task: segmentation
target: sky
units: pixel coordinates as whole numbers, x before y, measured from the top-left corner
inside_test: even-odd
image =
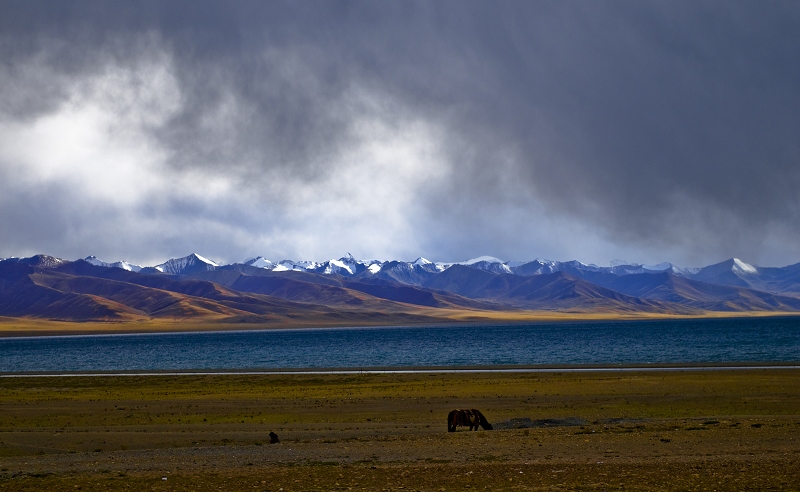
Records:
[[[483,255],[518,261],[545,258],[607,265],[614,260],[650,264],[668,261],[683,267],[701,266],[735,257],[766,267],[800,263],[800,3],[790,1],[453,1],[155,1],[97,2],[2,0],[0,4],[0,257],[48,254],[72,260],[87,256],[151,265],[194,252],[224,264],[249,258],[326,260],[350,253],[364,259],[459,261]]]

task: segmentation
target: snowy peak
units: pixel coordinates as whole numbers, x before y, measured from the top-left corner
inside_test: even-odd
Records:
[[[510,274],[514,272],[509,267],[504,261],[494,257],[488,256],[481,256],[464,262],[454,263],[457,264],[467,266],[480,270],[496,273],[506,273]],[[453,265],[447,265],[448,267]]]
[[[690,279],[713,283],[745,287],[750,287],[750,281],[758,277],[758,269],[754,266],[735,258],[731,258],[725,261],[699,269],[696,273],[689,275]]]
[[[504,264],[503,260],[494,257],[488,256],[482,256],[475,258],[471,259],[464,262],[460,262],[459,264],[470,266],[479,263],[485,263],[490,264],[495,263]]]
[[[95,256],[92,255],[85,258],[84,257],[84,261],[96,266],[106,267],[110,267],[110,263],[105,262],[100,260]]]
[[[336,274],[346,276],[353,276],[361,274],[362,272],[377,273],[383,263],[382,261],[374,260],[365,261],[356,259],[352,254],[348,254],[338,259],[332,259],[325,262],[282,260],[277,263],[272,262],[259,257],[246,261],[245,264],[271,270],[275,272],[296,271],[310,272],[329,275]]]
[[[732,261],[732,271],[739,272],[749,274],[758,274],[758,269],[754,266],[749,264],[742,261],[737,258],[733,258],[728,261]]]
[[[319,273],[330,274],[337,274],[345,276],[354,276],[364,274],[374,274],[378,272],[384,263],[382,260],[358,260],[351,254],[347,252],[347,255],[338,259],[332,259],[320,265],[316,271]]]
[[[642,269],[652,272],[661,272],[675,269],[675,266],[668,262],[664,262],[654,265],[642,265]]]
[[[153,268],[163,273],[171,274],[175,275],[197,273],[204,271],[208,271],[215,270],[219,265],[212,261],[194,253],[182,258],[171,259]]]
[[[16,262],[21,263],[40,268],[54,268],[70,261],[59,258],[43,254],[39,254],[34,256],[25,258],[10,258],[7,260],[16,260]]]
[[[324,267],[321,273],[328,274],[337,274],[351,276],[355,273],[356,266],[354,261],[350,262],[349,260],[352,260],[352,256],[348,257],[344,257],[340,260],[332,259],[326,262]]]
[[[454,265],[459,265],[496,274],[508,274],[522,276],[540,275],[563,272],[586,279],[597,279],[604,275],[621,276],[654,273],[667,273],[695,280],[726,285],[758,287],[765,290],[764,278],[778,275],[779,268],[761,268],[735,258],[701,268],[680,268],[668,262],[646,265],[614,261],[612,266],[602,267],[573,260],[564,262],[541,259],[525,262],[509,262],[490,256],[481,256],[465,261],[449,263],[443,262],[433,262],[421,256],[410,262],[404,261],[360,260],[348,253],[340,258],[321,262],[306,260],[299,261],[285,260],[274,262],[261,256],[245,260],[242,264],[276,272],[295,271],[350,277],[376,277],[396,280],[402,283],[419,285],[432,275],[443,271]],[[198,254],[194,253],[185,257],[172,259],[152,267],[143,267],[123,261],[105,262],[94,256],[88,256],[83,260],[93,265],[145,273],[163,273],[175,275],[188,275],[215,270],[220,264]],[[69,261],[46,255],[37,255],[29,258],[7,258],[0,261],[25,263],[40,268],[55,268]]]
[[[659,273],[666,272],[679,275],[684,271],[668,262],[663,262],[658,264],[653,265],[625,264],[612,265],[609,270],[616,275],[627,275],[649,273]],[[601,266],[600,271],[604,270]]]
[[[128,263],[124,261],[119,261],[111,263],[105,262],[92,255],[85,258],[83,260],[93,265],[98,266],[110,268],[120,268],[124,270],[136,272],[140,272],[143,268],[141,266]]]
[[[264,269],[271,270],[275,268],[276,264],[271,261],[264,258],[260,256],[246,260],[243,264],[258,268],[262,268]]]
[[[194,258],[194,259],[199,261],[213,266],[216,267],[220,266],[220,265],[213,261],[203,257],[195,253],[189,256]]]
[[[704,267],[699,269],[695,277],[700,278],[708,278],[714,276],[725,274],[733,274],[738,276],[744,274],[758,274],[758,268],[742,261],[737,258],[731,258],[722,262]]]
[[[525,276],[537,275],[553,273],[560,270],[558,262],[538,259],[533,261],[525,263],[515,267],[513,270],[515,274]]]
[[[66,263],[70,263],[71,261],[47,255],[40,254],[29,257],[22,258],[14,256],[0,259],[0,261],[12,263],[19,263],[28,265],[39,268],[54,268]]]
[[[272,270],[276,272],[291,271],[314,271],[318,268],[320,264],[316,262],[312,261],[302,261],[282,260],[276,264]]]
[[[515,274],[525,276],[547,274],[563,271],[575,275],[582,276],[587,273],[594,274],[613,274],[619,276],[649,273],[655,273],[666,272],[677,275],[684,275],[685,271],[667,262],[651,265],[629,264],[615,260],[610,267],[602,267],[590,264],[586,264],[576,260],[563,262],[548,260],[538,259],[527,263],[516,265],[511,268]]]
[[[420,285],[433,275],[445,269],[432,262],[422,259],[418,259],[413,262],[409,262],[393,260],[384,262],[377,268],[377,264],[371,265],[368,269],[370,275],[408,285]]]

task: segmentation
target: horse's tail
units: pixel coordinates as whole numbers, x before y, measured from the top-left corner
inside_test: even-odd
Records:
[[[479,410],[473,410],[476,414],[478,416],[480,425],[482,426],[484,430],[493,430],[493,427]]]
[[[453,410],[448,414],[448,418],[447,422],[448,426],[448,432],[455,432],[457,424],[458,424],[458,415],[459,411],[457,410]]]

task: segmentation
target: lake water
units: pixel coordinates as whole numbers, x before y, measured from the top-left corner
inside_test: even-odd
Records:
[[[59,371],[213,370],[313,368],[354,368],[369,367],[525,365],[717,363],[800,362],[800,317],[788,318],[530,323],[501,326],[389,327],[153,334],[10,338],[0,338],[0,372]]]

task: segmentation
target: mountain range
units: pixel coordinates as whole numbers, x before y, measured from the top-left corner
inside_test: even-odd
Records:
[[[508,312],[522,319],[530,312],[626,315],[700,315],[753,312],[776,313],[800,312],[800,263],[780,268],[754,266],[735,258],[701,268],[680,268],[669,263],[650,266],[627,264],[602,267],[574,261],[560,262],[539,259],[527,262],[507,262],[488,256],[463,262],[437,263],[420,258],[412,262],[400,261],[358,260],[351,255],[322,262],[286,260],[275,262],[259,257],[232,264],[220,264],[195,253],[150,267],[120,261],[109,263],[92,256],[74,262],[46,255],[0,259],[0,317],[79,321],[200,320],[218,322],[293,325],[420,323],[492,318]]]

